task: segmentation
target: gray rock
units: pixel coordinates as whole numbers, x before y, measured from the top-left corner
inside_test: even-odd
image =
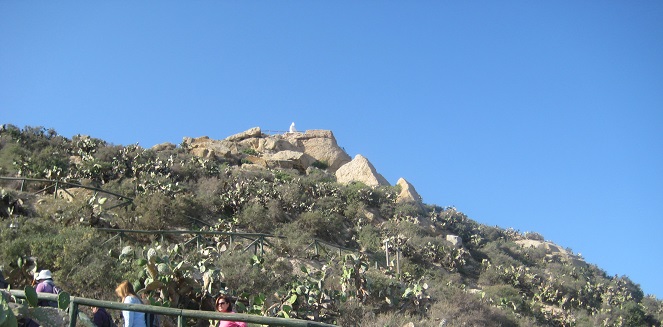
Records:
[[[462,238],[456,235],[454,235],[448,234],[450,235],[446,235],[446,240],[451,243],[455,247],[461,247],[463,244]]]

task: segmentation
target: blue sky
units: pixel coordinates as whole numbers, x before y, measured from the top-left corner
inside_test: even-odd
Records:
[[[412,183],[426,203],[454,207],[483,224],[541,233],[545,238],[582,255],[611,275],[627,275],[647,293],[662,298],[663,164],[663,1],[134,1],[20,1],[0,0],[0,123],[53,128],[66,137],[84,133],[118,145],[136,144],[146,147],[165,142],[179,144],[183,137],[208,136],[217,140],[259,125],[263,130],[285,131],[293,120],[299,130],[329,129],[349,155],[363,154],[392,185],[401,177]]]

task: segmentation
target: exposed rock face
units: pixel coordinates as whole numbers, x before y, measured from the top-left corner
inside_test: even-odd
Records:
[[[585,261],[579,256],[569,252],[557,245],[551,242],[535,240],[518,240],[514,242],[524,247],[532,247],[536,248],[543,247],[546,252],[546,257],[552,260],[556,260],[558,259],[565,260],[577,266],[583,266],[587,265]]]
[[[303,133],[297,132],[274,135],[264,135],[259,127],[255,127],[246,131],[230,136],[223,140],[213,140],[206,136],[196,138],[184,137],[183,146],[196,156],[207,158],[220,158],[240,160],[245,159],[258,166],[266,168],[293,168],[303,172],[316,161],[325,162],[328,166],[329,171],[334,172],[341,166],[350,161],[350,156],[341,148],[337,144],[332,132],[325,130],[310,130]],[[262,160],[255,159],[259,156]]]
[[[366,158],[361,155],[356,155],[354,159],[339,168],[336,172],[337,183],[348,184],[352,182],[361,182],[369,186],[387,186],[391,184],[382,176],[378,173],[374,167]]]
[[[336,171],[343,165],[351,161],[350,157],[343,149],[339,147],[332,132],[328,130],[308,130],[304,133],[289,133],[284,135],[284,137],[289,143],[302,148],[302,151],[316,160],[327,163],[331,171]]]
[[[165,142],[165,143],[158,144],[153,146],[151,149],[155,151],[161,151],[170,150],[174,150],[176,147],[176,145],[169,142]]]
[[[289,150],[285,150],[276,153],[272,155],[265,155],[265,160],[268,168],[296,169],[300,171],[304,171],[316,160],[306,153]]]
[[[244,140],[250,138],[254,138],[261,137],[262,133],[260,127],[254,127],[246,131],[227,137],[225,140],[230,141],[239,141]]]
[[[400,186],[400,192],[396,200],[397,203],[408,202],[415,203],[422,206],[422,200],[420,196],[415,189],[414,186],[407,181],[403,178],[399,178],[396,185]]]
[[[183,140],[183,146],[187,148],[193,155],[204,158],[216,158],[214,157],[229,158],[234,153],[238,153],[238,148],[233,142],[219,141],[210,139],[207,135],[202,137],[195,138],[185,137]]]

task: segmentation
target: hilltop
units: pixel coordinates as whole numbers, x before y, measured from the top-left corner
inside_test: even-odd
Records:
[[[70,140],[42,127],[18,128],[7,123],[0,130],[0,171],[1,181],[0,215],[3,225],[0,243],[1,267],[14,289],[29,283],[36,269],[52,269],[58,281],[72,294],[113,300],[114,285],[127,278],[153,300],[168,306],[208,310],[210,297],[221,292],[231,293],[248,313],[288,316],[350,326],[661,326],[663,302],[644,295],[639,286],[625,276],[609,276],[600,268],[539,234],[484,225],[467,217],[459,208],[423,203],[415,187],[402,177],[392,186],[362,154],[351,157],[337,143],[332,131],[322,130],[265,135],[258,126],[218,141],[204,137],[184,137],[181,144],[162,143],[146,150],[136,145],[115,145],[89,136],[77,135]],[[129,234],[122,248],[109,240],[115,234],[98,228],[121,230],[182,231],[169,235]],[[220,232],[203,238],[185,231]],[[259,240],[264,253],[248,251]]]

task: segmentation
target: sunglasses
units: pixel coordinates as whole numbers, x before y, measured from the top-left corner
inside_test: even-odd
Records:
[[[219,302],[218,301],[217,306],[220,306],[224,304],[228,304],[228,302]]]

